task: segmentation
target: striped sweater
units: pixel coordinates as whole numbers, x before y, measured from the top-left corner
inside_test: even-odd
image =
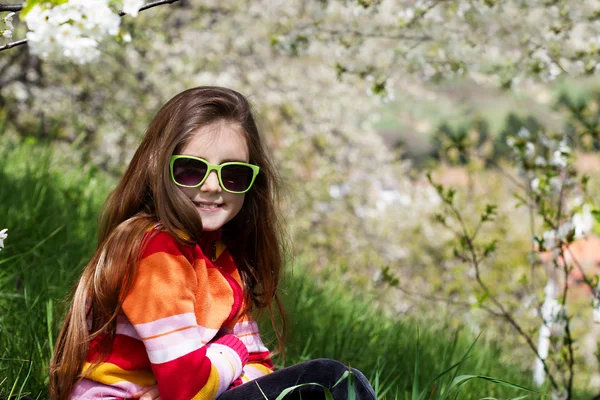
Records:
[[[247,314],[241,315],[243,296],[241,280],[232,257],[220,240],[213,235],[196,246],[181,245],[167,231],[160,231],[149,241],[144,250],[132,286],[124,300],[110,354],[90,373],[76,385],[71,395],[71,399],[126,399],[143,387],[157,384],[162,400],[214,399],[228,389],[271,372],[273,367],[268,350],[261,340],[256,322]],[[82,373],[87,371],[97,357],[99,340],[92,341]],[[205,256],[202,248],[212,254],[210,259]]]

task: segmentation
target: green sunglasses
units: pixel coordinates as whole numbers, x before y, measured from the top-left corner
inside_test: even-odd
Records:
[[[216,170],[221,188],[225,191],[231,193],[239,194],[247,192],[251,188],[260,169],[257,165],[240,162],[226,162],[219,165],[212,164],[201,158],[184,155],[173,155],[170,159],[170,171],[172,179],[177,186],[192,188],[201,186],[205,182],[211,171]]]

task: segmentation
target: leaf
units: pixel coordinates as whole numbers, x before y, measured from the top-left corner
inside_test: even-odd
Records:
[[[382,280],[387,283],[391,286],[394,287],[399,285],[399,280],[394,274],[390,272],[390,268],[391,267],[387,266],[381,269],[382,279]]]
[[[591,213],[594,218],[596,222],[596,223],[600,223],[600,209],[595,209],[597,208],[593,209],[592,209]]]
[[[527,204],[528,203],[525,198],[518,194],[514,194],[513,196],[517,199],[517,203],[515,206],[515,208],[518,208],[522,206]]]
[[[334,399],[329,389],[322,385],[317,383],[311,382],[310,382],[289,387],[282,391],[279,395],[275,400],[282,400],[290,393],[296,389],[303,387],[310,386],[317,386],[323,388],[326,400],[334,400]]]
[[[419,367],[418,369],[419,361],[419,348],[420,344],[419,337],[419,331],[417,327],[416,355],[413,380],[412,395],[412,400],[419,400],[420,398],[418,385],[419,387],[418,381]]]
[[[516,389],[522,390],[531,393],[539,393],[532,389],[516,384],[496,378],[479,375],[462,375],[457,377],[456,377],[451,386],[452,387],[459,387],[463,386],[470,381],[474,379],[479,379],[484,380],[503,386],[511,388]]]
[[[484,250],[484,257],[488,257],[488,256],[496,251],[497,247],[496,246],[498,241],[499,240],[495,239],[485,245]]]

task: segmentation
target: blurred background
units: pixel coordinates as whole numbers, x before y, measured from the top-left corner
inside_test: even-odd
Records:
[[[270,149],[286,188],[282,207],[292,252],[282,288],[291,322],[287,360],[279,360],[279,367],[319,356],[339,359],[361,369],[376,384],[379,398],[407,398],[417,383],[423,388],[439,373],[459,361],[480,334],[460,373],[486,375],[531,387],[547,281],[562,287],[572,282],[568,296],[554,295],[567,311],[572,342],[566,344],[564,335],[552,334],[548,361],[560,387],[571,387],[570,397],[560,397],[548,380],[538,390],[558,398],[591,398],[600,391],[599,326],[594,322],[594,291],[600,269],[600,246],[592,240],[580,240],[600,233],[599,224],[593,219],[600,202],[600,1],[180,1],[141,12],[136,19],[122,17],[122,25],[132,40],[106,40],[96,62],[80,65],[68,60],[42,60],[25,45],[0,52],[0,229],[8,228],[5,248],[0,252],[0,393],[25,393],[46,399],[46,369],[64,306],[60,305],[94,251],[98,210],[134,152],[149,122],[163,104],[182,90],[199,85],[227,86],[246,94],[254,105],[263,138]],[[551,247],[537,240],[568,222],[587,283],[542,251]],[[482,381],[469,383],[457,398],[516,397],[521,391]],[[485,255],[476,266],[457,232],[463,225],[480,236]],[[544,190],[546,179],[572,180],[578,185]],[[477,227],[488,205],[495,205],[492,222]],[[457,218],[444,199],[444,190],[453,189]],[[14,38],[25,37],[25,25],[15,23]],[[523,330],[519,333],[505,314],[510,314]],[[543,216],[556,216],[556,226]]]

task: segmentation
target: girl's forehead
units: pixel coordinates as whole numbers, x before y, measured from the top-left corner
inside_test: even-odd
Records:
[[[219,163],[227,161],[249,161],[249,151],[245,132],[239,125],[225,122],[221,122],[199,128],[193,133],[193,137],[182,149],[181,154],[187,155],[191,155],[205,159],[212,163]]]

